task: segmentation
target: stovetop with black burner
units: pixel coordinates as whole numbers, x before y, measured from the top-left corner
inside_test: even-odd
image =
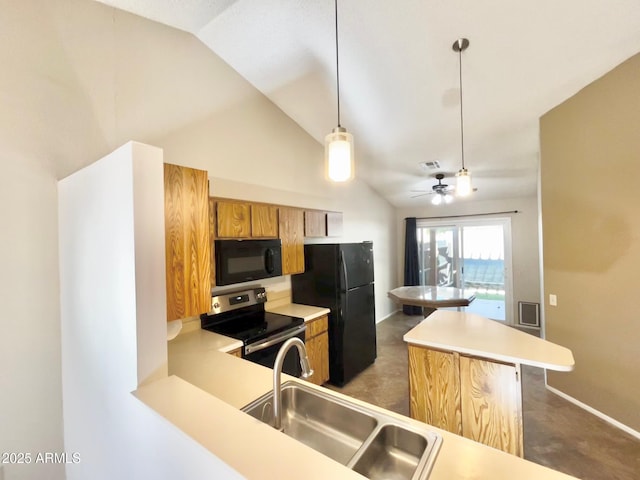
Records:
[[[240,340],[245,344],[256,342],[303,324],[304,319],[266,312],[257,306],[244,308],[240,311],[227,312],[227,314],[209,315],[201,315],[202,328],[213,332]]]

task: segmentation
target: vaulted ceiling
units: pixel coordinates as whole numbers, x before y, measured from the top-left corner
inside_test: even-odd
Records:
[[[461,159],[458,55],[450,47],[459,36],[470,39],[470,47],[462,55],[465,147],[465,163],[478,190],[471,199],[491,199],[535,195],[539,157],[538,120],[541,115],[640,50],[640,2],[636,0],[530,0],[526,2],[507,0],[338,0],[340,71],[341,122],[355,137],[357,174],[396,206],[418,205],[427,201],[412,190],[430,190],[436,173],[446,173],[445,182],[453,183],[453,175],[460,167]],[[194,34],[319,142],[337,125],[334,2],[329,0],[106,0],[102,2]],[[420,163],[439,161],[439,170],[423,169]]]

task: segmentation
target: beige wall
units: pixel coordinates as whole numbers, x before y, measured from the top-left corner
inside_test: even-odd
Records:
[[[475,214],[518,210],[518,214],[496,215],[496,217],[509,217],[511,221],[512,245],[512,271],[513,292],[512,319],[517,322],[517,315],[518,301],[532,302],[537,303],[541,301],[540,292],[539,246],[538,227],[538,214],[537,199],[533,197],[518,198],[484,201],[459,201],[448,205],[434,206],[425,201],[425,207],[398,209],[396,221],[397,229],[398,255],[397,285],[403,285],[404,245],[405,217],[432,217],[452,215],[462,215],[462,218],[451,220],[480,219],[488,219],[492,217],[463,217]]]
[[[636,55],[543,116],[541,120],[541,187],[545,295],[557,294],[558,307],[545,306],[547,339],[572,349],[576,362],[575,372],[567,374],[548,372],[549,385],[640,432],[640,319],[637,306],[640,260],[640,189],[637,182],[640,177],[640,55]]]

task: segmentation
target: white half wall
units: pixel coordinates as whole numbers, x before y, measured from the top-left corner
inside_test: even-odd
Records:
[[[242,478],[227,466],[135,398],[130,392],[146,381],[167,375],[166,312],[164,269],[164,189],[162,153],[159,149],[140,144],[128,143],[111,154],[59,182],[60,287],[61,297],[63,404],[65,451],[70,455],[76,454],[79,461],[65,465],[68,480],[101,480],[145,478],[168,479]]]

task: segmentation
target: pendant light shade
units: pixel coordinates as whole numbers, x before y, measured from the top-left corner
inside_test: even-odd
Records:
[[[352,136],[340,123],[340,94],[339,71],[338,27],[338,17],[337,0],[334,0],[335,10],[335,34],[336,56],[336,75],[337,97],[337,107],[338,125],[325,138],[325,177],[329,180],[335,182],[344,182],[350,180],[354,177],[354,145]]]
[[[460,196],[466,196],[472,193],[471,176],[466,168],[461,168],[456,174],[456,194]]]
[[[332,132],[325,137],[325,175],[327,179],[336,182],[344,182],[352,179],[354,175],[354,147],[352,135],[346,131],[344,127],[335,127]]]
[[[464,133],[463,110],[462,79],[462,52],[468,48],[469,44],[469,40],[465,38],[460,38],[453,43],[452,48],[459,56],[459,79],[460,111],[461,150],[461,168],[456,175],[456,196],[467,196],[471,194],[473,190],[471,180],[471,176],[469,172],[465,167],[464,156]]]

